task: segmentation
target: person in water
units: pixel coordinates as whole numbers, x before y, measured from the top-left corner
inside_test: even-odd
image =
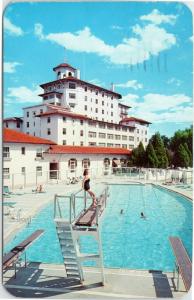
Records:
[[[82,186],[85,191],[88,192],[91,197],[92,197],[93,201],[92,206],[96,206],[96,198],[95,194],[91,191],[90,186],[90,182],[89,173],[88,169],[85,169],[83,175],[84,176]]]
[[[141,218],[142,218],[146,219],[146,217],[142,211],[141,213]]]

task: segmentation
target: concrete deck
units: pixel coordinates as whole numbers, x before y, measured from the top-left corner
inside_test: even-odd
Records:
[[[34,298],[50,297],[51,298],[69,298],[98,299],[106,298],[110,299],[149,298],[177,298],[186,295],[186,293],[181,279],[179,292],[175,290],[176,279],[173,279],[173,273],[165,273],[158,271],[143,271],[119,269],[104,269],[106,282],[104,286],[102,286],[100,272],[95,268],[84,268],[84,276],[85,280],[83,284],[80,284],[76,279],[66,278],[65,270],[63,265],[53,265],[35,263],[31,263],[26,268],[22,267],[18,269],[16,279],[13,278],[14,271],[10,269],[4,275],[4,285],[8,292],[17,297]]]

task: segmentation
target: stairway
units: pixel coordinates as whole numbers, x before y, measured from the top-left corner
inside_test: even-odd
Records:
[[[70,278],[79,279],[77,280],[83,281],[83,276],[81,267],[78,260],[76,252],[75,243],[73,239],[72,231],[70,223],[63,219],[55,219],[57,233],[60,245],[63,258],[67,277]]]

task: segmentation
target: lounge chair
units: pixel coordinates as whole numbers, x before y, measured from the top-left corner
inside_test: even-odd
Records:
[[[28,239],[23,240],[20,244],[15,247],[11,249],[11,251],[4,255],[3,258],[3,270],[5,271],[8,267],[13,266],[14,266],[15,272],[15,277],[16,279],[17,264],[19,261],[20,256],[24,253],[25,255],[25,268],[27,264],[26,259],[26,255],[25,250],[36,240],[42,235],[44,231],[42,230],[37,230],[32,234],[27,238]]]
[[[3,186],[3,196],[8,197],[12,197],[10,195],[13,193],[10,191],[8,186]]]

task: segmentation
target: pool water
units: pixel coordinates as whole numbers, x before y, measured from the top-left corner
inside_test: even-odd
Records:
[[[158,188],[151,185],[110,185],[110,194],[101,224],[101,233],[103,253],[104,266],[114,268],[143,269],[170,271],[174,269],[174,258],[169,241],[169,236],[177,236],[181,238],[190,258],[192,258],[192,203],[186,198],[175,193],[166,190],[162,188]],[[45,233],[27,250],[27,256],[29,261],[43,262],[48,263],[63,263],[59,244],[56,233],[53,217],[53,202],[33,218],[31,224],[18,233],[15,237],[5,248],[6,252],[16,245],[33,232],[38,229],[44,229]],[[89,237],[82,237],[81,242],[81,248],[84,253],[95,253],[97,250],[97,244]],[[64,216],[68,216],[68,205],[67,201],[64,207]],[[79,198],[77,206],[78,207],[83,205],[83,200]],[[146,217],[146,219],[139,217],[142,211]]]

